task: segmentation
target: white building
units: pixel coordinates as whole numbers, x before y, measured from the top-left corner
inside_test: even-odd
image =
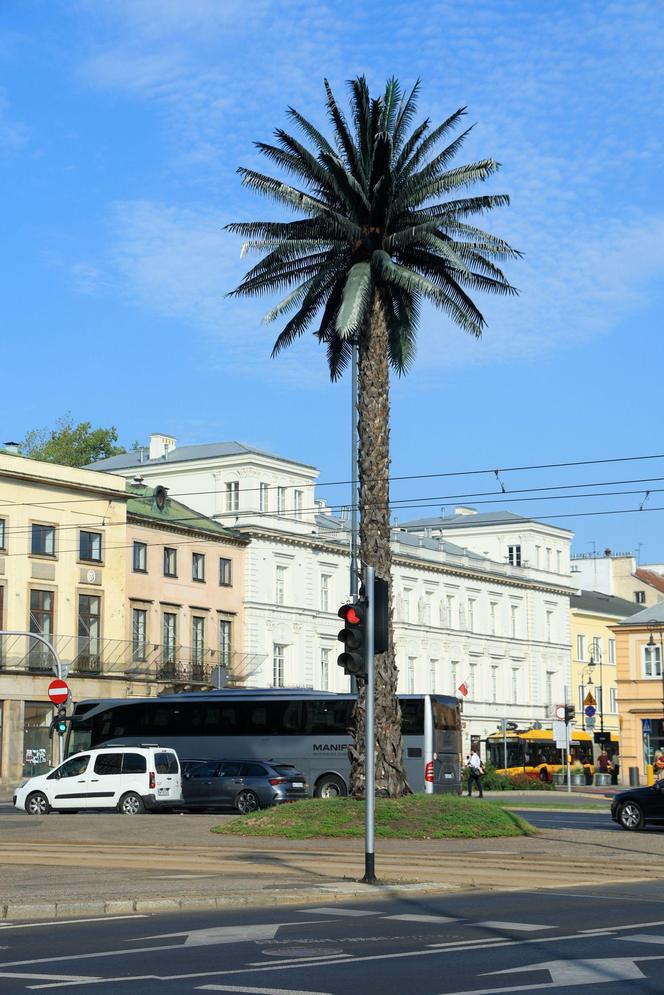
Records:
[[[523,724],[551,722],[551,706],[564,699],[564,689],[570,682],[569,551],[571,532],[508,513],[477,514],[462,508],[454,517],[406,523],[392,531],[395,643],[401,692],[433,691],[454,694],[463,680],[469,683],[470,693],[464,704],[466,736],[491,734],[502,717]],[[94,466],[168,487],[170,494],[205,514],[239,530],[251,540],[246,552],[244,612],[244,652],[263,656],[268,661],[250,679],[255,686],[307,686],[336,691],[348,690],[348,680],[335,662],[341,647],[336,638],[341,624],[336,612],[349,593],[349,523],[333,516],[315,496],[316,468],[232,442],[179,448],[170,436],[152,436],[150,450],[102,460]]]

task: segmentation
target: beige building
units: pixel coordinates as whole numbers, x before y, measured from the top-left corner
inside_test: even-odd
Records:
[[[193,687],[210,687],[231,679],[242,680],[253,664],[243,654],[241,615],[245,539],[170,498],[164,490],[140,487],[112,474],[34,461],[6,449],[0,452],[0,630],[21,635],[0,635],[0,786],[6,790],[24,777],[44,771],[55,757],[49,730],[54,711],[46,691],[55,674],[53,655],[34,635],[44,635],[57,654],[75,702],[84,699],[151,695]]]
[[[664,683],[662,667],[664,656],[664,603],[659,603],[625,619],[613,628],[616,640],[618,697],[620,716],[623,783],[627,782],[629,767],[635,767],[644,779],[647,764],[652,763],[655,751],[664,749]]]
[[[595,732],[606,731],[619,735],[618,696],[616,658],[616,640],[613,627],[623,619],[638,612],[640,607],[633,602],[595,591],[582,590],[570,598],[572,653],[572,694],[570,700],[575,706],[577,715],[575,726]],[[595,700],[597,711],[594,722],[588,723],[584,713],[584,701],[589,692]]]
[[[603,554],[591,553],[573,555],[571,559],[571,570],[574,581],[580,589],[600,592],[629,601],[641,608],[647,606],[654,605],[664,600],[664,578],[653,570],[637,567],[636,558],[630,553],[615,553],[607,548]]]

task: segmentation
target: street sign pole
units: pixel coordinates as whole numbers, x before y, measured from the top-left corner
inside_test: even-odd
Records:
[[[365,570],[365,589],[369,607],[367,614],[366,641],[366,666],[367,672],[365,734],[365,874],[361,882],[369,884],[376,884],[375,867],[375,833],[374,820],[375,798],[375,709],[374,608],[374,568],[367,566]]]
[[[63,667],[55,649],[49,640],[44,636],[40,634],[18,630],[0,630],[0,636],[25,636],[29,638],[34,639],[43,644],[51,654],[55,668],[55,674],[58,679],[62,679],[66,676],[63,672]],[[64,762],[64,748],[63,737],[59,737],[59,763]]]

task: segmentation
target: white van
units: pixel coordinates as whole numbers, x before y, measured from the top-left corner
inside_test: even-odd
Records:
[[[33,777],[19,786],[13,798],[14,807],[33,815],[47,815],[51,810],[73,812],[97,809],[111,809],[130,815],[172,807],[182,802],[181,772],[177,754],[171,749],[146,744],[140,747],[116,746],[91,750],[71,756],[62,764],[47,774]]]

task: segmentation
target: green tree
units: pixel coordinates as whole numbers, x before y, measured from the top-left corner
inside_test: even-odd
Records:
[[[451,137],[466,111],[462,107],[435,128],[427,120],[412,128],[420,82],[403,96],[397,79],[390,79],[381,97],[372,99],[364,76],[350,81],[350,123],[325,79],[326,105],[333,133],[330,140],[292,107],[287,111],[302,140],[277,128],[275,144],[257,143],[257,148],[270,162],[295,177],[296,186],[244,166],[239,169],[243,185],[302,215],[294,221],[253,221],[228,225],[228,230],[248,239],[242,251],[257,251],[263,256],[231,294],[251,296],[286,290],[286,296],[265,316],[268,323],[294,312],[274,342],[274,357],[311,327],[326,349],[330,375],[336,381],[350,362],[353,341],[359,344],[360,541],[362,560],[374,567],[378,577],[391,578],[389,495],[389,368],[401,376],[412,366],[421,303],[429,300],[469,334],[480,337],[485,321],[469,294],[477,290],[509,295],[516,292],[496,263],[519,256],[505,241],[474,226],[469,219],[509,202],[504,194],[467,195],[467,188],[490,178],[499,165],[490,158],[455,167],[451,165],[470,129]],[[376,660],[376,791],[395,798],[409,791],[404,772],[394,647]],[[358,796],[363,792],[364,691],[361,687],[357,710],[351,791]]]
[[[54,429],[37,429],[29,431],[21,444],[22,452],[27,456],[44,461],[77,467],[82,467],[101,459],[125,453],[127,449],[117,444],[118,434],[115,427],[105,428],[93,428],[90,422],[75,423],[71,414],[67,414],[58,420]]]

